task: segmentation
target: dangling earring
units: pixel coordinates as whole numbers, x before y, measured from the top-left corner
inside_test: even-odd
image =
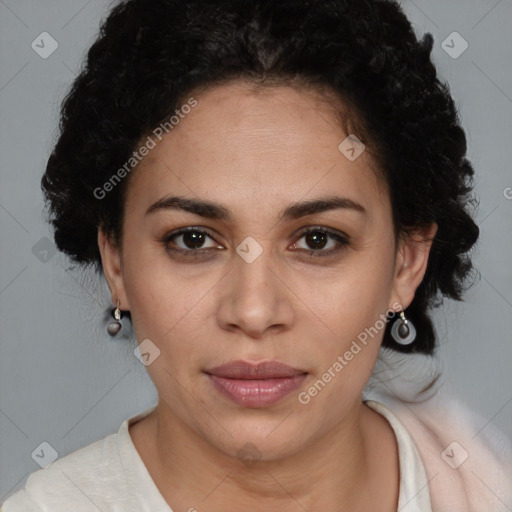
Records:
[[[115,336],[120,330],[122,326],[121,321],[120,323],[121,317],[121,312],[119,308],[120,303],[118,298],[116,307],[114,311],[113,312],[113,316],[115,320],[110,322],[107,327],[107,331],[110,336]]]
[[[393,325],[391,330],[391,334],[393,338],[398,344],[403,345],[408,345],[412,343],[416,337],[416,331],[413,324],[405,318],[405,314],[401,310],[400,315],[401,318],[396,320]]]

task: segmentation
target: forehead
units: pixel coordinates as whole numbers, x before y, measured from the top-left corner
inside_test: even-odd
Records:
[[[160,141],[155,138],[156,145],[140,163],[130,178],[127,200],[133,208],[147,206],[167,194],[193,196],[222,202],[223,195],[235,198],[239,205],[258,206],[257,212],[274,204],[282,210],[282,203],[338,193],[358,201],[368,209],[386,206],[387,197],[375,172],[375,163],[368,151],[364,151],[354,160],[350,160],[338,146],[349,136],[342,127],[339,116],[339,106],[328,105],[330,99],[308,91],[286,86],[254,91],[243,84],[235,83],[216,87],[191,95],[197,102],[196,107],[179,117],[179,121]]]

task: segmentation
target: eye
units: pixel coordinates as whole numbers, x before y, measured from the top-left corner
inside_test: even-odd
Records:
[[[305,241],[312,249],[298,247],[298,242],[295,242],[294,247],[301,249],[311,256],[318,257],[328,256],[337,253],[349,244],[349,237],[343,235],[337,232],[325,228],[317,227],[312,227],[302,233],[300,239],[304,238]],[[332,240],[331,247],[325,250],[325,247],[329,245],[329,238]]]
[[[187,227],[166,235],[161,241],[170,252],[179,253],[188,256],[197,256],[209,251],[209,249],[216,248],[223,249],[223,247],[218,245],[210,234],[206,231],[193,227]],[[204,244],[208,239],[212,240],[212,244],[205,246]],[[177,246],[177,249],[172,247],[171,243]]]

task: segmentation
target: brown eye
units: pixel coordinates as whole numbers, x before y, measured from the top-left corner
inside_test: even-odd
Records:
[[[191,227],[189,228],[185,228],[169,234],[163,238],[162,242],[169,251],[176,253],[180,253],[186,256],[190,255],[193,256],[200,255],[208,252],[212,249],[217,248],[223,249],[217,244],[211,235],[207,232],[197,228]],[[207,246],[205,246],[209,238],[212,242]]]
[[[328,242],[329,235],[324,232],[318,231],[312,231],[307,233],[304,237],[305,241],[311,248],[316,249],[323,249]]]
[[[191,249],[199,249],[204,243],[207,236],[204,232],[194,231],[189,231],[178,236],[182,237],[183,244],[187,247],[184,248]]]
[[[299,240],[303,238],[307,246],[308,247],[298,247],[298,242],[294,243],[294,247],[301,249],[312,256],[327,256],[338,252],[345,246],[349,244],[348,238],[336,232],[322,228],[312,228],[302,233],[302,234]]]

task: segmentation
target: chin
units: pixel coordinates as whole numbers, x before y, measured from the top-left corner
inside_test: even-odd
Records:
[[[236,420],[224,421],[221,428],[218,424],[210,426],[205,433],[208,437],[208,442],[226,455],[230,457],[239,459],[247,465],[254,465],[256,461],[277,461],[295,455],[308,444],[308,438],[314,437],[314,432],[307,433],[306,425],[301,426],[297,424],[285,425],[293,414],[289,410],[265,420],[260,415],[256,414],[251,418],[245,418]]]

